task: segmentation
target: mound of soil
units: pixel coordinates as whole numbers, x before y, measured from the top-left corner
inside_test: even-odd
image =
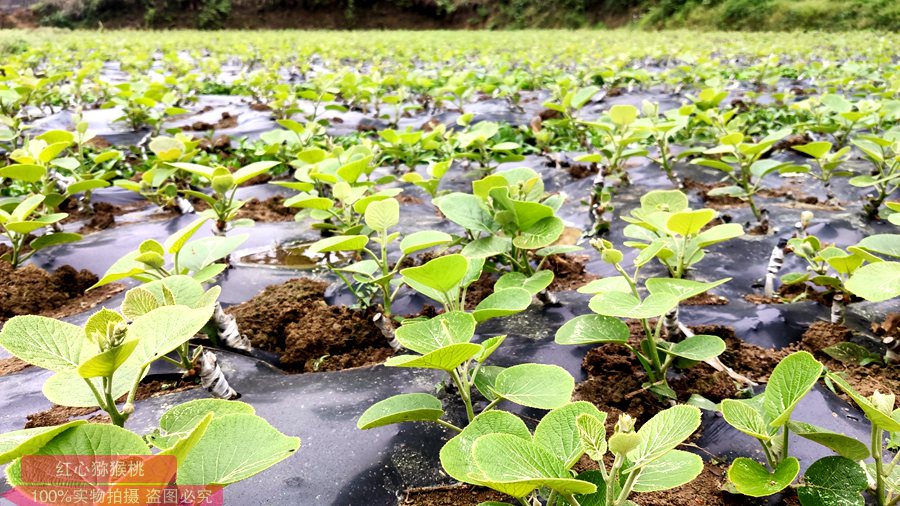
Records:
[[[67,265],[61,267],[51,274],[31,263],[14,270],[9,262],[0,261],[0,299],[4,302],[0,307],[0,325],[15,315],[34,314],[57,318],[72,315],[95,306],[100,302],[123,290],[124,286],[119,284],[107,285],[85,294],[85,290],[98,281],[98,276],[86,270],[79,271]]]
[[[392,355],[393,351],[381,332],[364,312],[343,306],[331,306],[323,299],[327,284],[320,281],[302,278],[292,280],[280,285],[269,286],[250,300],[227,309],[228,313],[234,315],[242,332],[248,336],[255,347],[280,354],[280,366],[288,370],[298,372],[313,372],[337,370],[380,363]]]
[[[472,506],[489,501],[504,501],[509,499],[507,495],[485,488],[462,484],[454,485],[422,488],[406,490],[406,497],[399,501],[400,506]]]
[[[238,212],[237,219],[251,219],[258,222],[285,222],[294,221],[294,217],[297,211],[295,209],[284,206],[284,196],[274,196],[264,200],[253,198],[247,200]],[[195,208],[198,213],[210,208],[204,201],[193,201]]]
[[[89,234],[115,227],[116,225],[116,217],[151,206],[149,201],[142,201],[124,206],[118,206],[105,202],[95,202],[91,204],[92,212],[87,212],[81,209],[78,203],[75,199],[67,199],[60,207],[61,212],[65,212],[70,215],[62,221],[63,224],[79,221],[85,222],[80,228],[78,233],[83,234]]]
[[[566,255],[555,255],[548,257],[545,263],[546,267],[554,273],[554,280],[549,287],[549,290],[553,292],[560,291],[568,291],[575,290],[599,277],[586,271],[586,265],[590,257],[586,255],[568,254]]]

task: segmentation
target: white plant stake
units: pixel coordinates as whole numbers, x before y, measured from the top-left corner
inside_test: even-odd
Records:
[[[764,292],[767,297],[774,297],[774,284],[777,276],[783,266],[784,258],[784,249],[787,245],[787,239],[781,238],[771,252],[766,275]]]
[[[224,312],[222,305],[217,302],[213,316],[213,320],[217,328],[219,341],[231,348],[247,352],[252,351],[252,346],[250,340],[244,335],[240,333],[235,317]]]
[[[194,362],[197,368],[203,388],[205,388],[216,398],[228,400],[234,400],[239,399],[241,395],[230,386],[227,379],[218,364],[216,356],[213,352],[203,349],[198,349]]]

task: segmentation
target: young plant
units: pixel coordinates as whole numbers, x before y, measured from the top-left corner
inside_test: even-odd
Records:
[[[403,174],[400,178],[401,181],[414,184],[425,191],[434,199],[438,196],[438,190],[441,180],[450,168],[452,161],[448,161],[434,162],[428,167],[427,172],[429,177],[427,178],[414,171]]]
[[[404,165],[408,172],[413,172],[418,165],[431,162],[444,157],[447,145],[444,138],[446,129],[444,125],[440,125],[429,132],[421,130],[413,131],[409,129],[399,132],[392,129],[378,131],[379,139],[378,144],[381,154],[381,162],[394,165],[394,171],[399,171],[400,165]]]
[[[156,82],[152,83],[138,83],[134,85],[130,83],[122,83],[114,86],[115,92],[102,107],[107,108],[119,107],[123,115],[113,121],[126,123],[132,130],[136,131],[146,127],[150,129],[153,135],[159,135],[164,122],[167,117],[188,113],[188,111],[175,105],[178,100],[178,96],[175,92],[168,89],[164,83]]]
[[[658,103],[646,101],[642,103],[642,112],[644,117],[635,121],[635,127],[639,130],[648,132],[657,150],[655,156],[649,155],[651,159],[662,168],[671,182],[681,188],[681,183],[674,169],[674,161],[677,157],[672,154],[671,144],[674,139],[687,125],[689,121],[688,116],[681,115],[675,110],[660,116]]]
[[[33,254],[42,249],[55,245],[80,241],[82,236],[75,233],[48,231],[37,237],[30,235],[35,231],[55,224],[67,217],[67,213],[38,214],[37,210],[47,198],[43,195],[31,195],[8,210],[3,208],[9,206],[0,206],[0,232],[10,243],[10,247],[0,258],[10,263],[14,270],[26,262]]]
[[[151,140],[148,147],[156,155],[156,159],[150,169],[143,172],[138,182],[125,179],[115,180],[113,184],[139,194],[151,202],[164,209],[175,209],[183,214],[193,213],[194,209],[190,202],[180,196],[179,190],[188,189],[190,176],[185,176],[180,170],[169,165],[174,162],[190,162],[199,152],[197,148],[199,141],[194,141],[183,134],[179,134],[174,137],[156,137]]]
[[[503,171],[473,182],[473,193],[454,192],[439,198],[436,203],[446,218],[465,229],[468,240],[461,253],[469,258],[494,259],[499,263],[508,265],[512,271],[531,276],[541,269],[546,256],[574,251],[581,248],[553,245],[563,233],[565,225],[556,213],[563,202],[563,196],[546,194],[541,176],[531,169],[522,167]],[[535,262],[535,257],[542,259]]]
[[[187,277],[178,277],[166,282],[130,289],[122,305],[121,314],[104,308],[91,316],[83,328],[51,318],[31,315],[14,317],[7,322],[0,333],[0,345],[16,357],[31,364],[55,372],[44,385],[43,391],[50,401],[63,406],[84,407],[98,406],[110,416],[113,423],[121,428],[134,410],[134,398],[141,381],[153,362],[182,347],[203,327],[212,315],[220,289],[216,286],[205,293],[199,283]],[[116,404],[125,393],[127,398],[121,410]]]
[[[614,105],[600,117],[598,121],[584,123],[588,126],[593,145],[597,147],[600,153],[592,153],[579,157],[575,160],[581,162],[601,163],[600,172],[611,177],[615,180],[629,181],[624,165],[625,161],[629,158],[637,156],[644,156],[649,152],[641,146],[631,147],[646,138],[651,133],[645,129],[640,128],[635,123],[639,114],[638,109],[630,105]]]
[[[236,192],[241,185],[251,179],[267,172],[281,162],[263,161],[249,164],[233,172],[228,168],[221,166],[215,168],[192,163],[176,162],[170,162],[168,165],[199,177],[208,184],[212,190],[212,194],[191,190],[181,190],[183,194],[197,198],[208,204],[210,208],[201,214],[214,220],[215,226],[213,232],[217,235],[225,235],[230,227],[253,225],[253,219],[236,220],[237,214],[245,202],[235,198]]]
[[[532,434],[522,420],[513,414],[501,411],[484,412],[457,435],[445,444],[440,453],[441,463],[448,475],[462,482],[488,487],[513,497],[523,506],[539,504],[539,495],[545,496],[548,505],[571,505],[624,506],[634,504],[628,497],[634,492],[651,492],[672,489],[690,482],[703,471],[703,461],[698,455],[677,449],[700,426],[700,410],[692,406],[678,405],[661,411],[636,430],[634,418],[621,413],[609,438],[604,424],[608,415],[587,402],[580,401],[555,408],[543,417]],[[585,453],[600,469],[577,473],[572,469]]]
[[[678,342],[664,340],[664,315],[675,309],[681,301],[703,293],[729,280],[729,278],[710,283],[668,278],[649,278],[644,283],[649,295],[643,298],[638,288],[640,269],[655,257],[662,244],[642,250],[633,262],[633,270],[630,275],[621,264],[625,256],[606,240],[592,240],[591,245],[599,251],[604,261],[612,264],[620,275],[591,282],[577,291],[595,294],[588,305],[595,314],[578,316],[564,324],[556,333],[555,343],[569,345],[616,343],[626,347],[635,354],[646,373],[648,381],[641,386],[661,397],[675,399],[677,394],[667,384],[667,371],[673,366],[686,368],[702,361],[711,361],[724,351],[727,346],[720,337],[709,335],[691,335]],[[643,331],[640,347],[636,348],[629,343],[630,332],[628,326],[618,318],[639,320]],[[650,324],[653,318],[658,319],[655,325]]]
[[[881,211],[881,207],[885,200],[900,188],[900,131],[895,130],[886,132],[883,136],[864,135],[853,140],[852,144],[862,151],[866,158],[875,165],[871,175],[863,175],[850,178],[849,183],[853,186],[872,189],[874,193],[867,194],[864,210],[869,219],[877,218]]]
[[[479,167],[489,173],[493,171],[498,164],[524,160],[524,156],[515,153],[521,149],[520,143],[501,140],[500,124],[494,122],[482,121],[471,125],[472,114],[468,114],[461,117],[456,122],[466,129],[453,137],[456,150],[455,158],[462,158],[478,163]]]
[[[587,127],[579,116],[579,112],[601,89],[596,86],[590,86],[579,88],[572,86],[567,82],[560,82],[554,90],[554,100],[544,102],[543,107],[558,113],[558,117],[543,121],[541,126],[545,125],[559,132],[560,136],[573,138],[577,140],[578,144],[584,148],[588,148]]]
[[[831,179],[834,177],[847,177],[852,175],[852,171],[839,169],[846,161],[850,152],[850,147],[846,146],[832,153],[832,143],[824,141],[820,141],[792,147],[795,150],[814,158],[819,171],[808,171],[812,176],[823,183],[829,203],[834,201],[835,197],[831,187]]]
[[[766,460],[765,465],[746,457],[737,457],[728,469],[728,479],[738,493],[754,497],[763,497],[778,493],[791,485],[799,474],[800,464],[797,458],[790,456],[789,437],[792,433],[822,445],[851,460],[863,460],[868,454],[867,446],[850,437],[810,424],[791,420],[791,416],[800,401],[812,388],[822,375],[823,367],[810,353],[801,351],[785,357],[774,369],[763,393],[746,400],[724,399],[719,408],[725,420],[736,429],[758,440]]]
[[[826,376],[826,380],[837,386],[862,410],[871,425],[871,440],[867,450],[858,455],[854,455],[853,461],[860,461],[870,457],[874,463],[849,462],[854,466],[849,466],[850,472],[864,476],[857,489],[845,491],[857,502],[862,502],[858,491],[868,488],[877,506],[891,506],[900,503],[900,482],[897,478],[900,471],[900,454],[895,455],[892,459],[885,459],[885,442],[887,438],[889,448],[896,450],[900,445],[900,408],[895,408],[895,395],[891,393],[881,393],[877,391],[867,398],[856,391],[842,377],[830,372]]]
[[[731,185],[711,190],[708,196],[732,196],[748,202],[755,218],[761,221],[762,215],[753,198],[760,189],[765,176],[775,173],[806,172],[808,167],[764,157],[778,141],[790,134],[790,129],[784,129],[769,134],[758,142],[745,142],[745,135],[740,132],[729,133],[719,137],[719,146],[703,151],[704,155],[720,155],[718,159],[708,157],[695,159],[692,163],[716,169],[725,174],[725,179],[731,181]]]
[[[47,485],[28,481],[37,474],[28,470],[36,464],[25,462],[31,456],[51,456],[69,455],[77,448],[79,463],[91,468],[107,465],[132,465],[136,456],[145,464],[156,457],[173,459],[177,466],[170,464],[172,476],[155,477],[159,482],[140,486],[150,497],[166,497],[176,487],[186,485],[183,496],[202,494],[198,487],[208,487],[201,492],[212,495],[224,486],[249,478],[291,456],[300,447],[300,439],[284,435],[255,413],[254,407],[241,402],[210,399],[200,399],[177,405],[167,410],[160,419],[158,427],[145,437],[132,431],[114,425],[75,420],[62,425],[19,430],[0,435],[0,446],[5,450],[0,457],[0,465],[9,464],[6,469],[7,482],[26,496],[31,496],[28,492]],[[74,497],[82,493],[106,492],[110,498],[136,486],[88,484],[82,481],[74,486],[70,483],[67,490]],[[110,456],[122,456],[111,460]],[[75,457],[67,457],[71,463]]]
[[[716,225],[706,228],[717,216],[716,211],[707,208],[696,210],[689,209],[688,197],[679,190],[654,190],[640,197],[641,207],[631,211],[631,216],[623,216],[623,220],[630,224],[624,228],[624,236],[635,240],[623,244],[641,250],[655,251],[655,256],[667,269],[672,278],[682,279],[694,265],[705,257],[707,247],[742,236],[744,232],[741,225],[732,223]]]
[[[391,358],[384,364],[389,367],[419,368],[440,370],[447,373],[466,409],[467,424],[476,419],[473,389],[477,390],[489,403],[480,411],[483,415],[504,400],[535,409],[553,409],[568,403],[574,388],[574,380],[568,372],[556,365],[522,364],[506,368],[483,365],[504,340],[506,336],[496,336],[487,339],[480,344],[472,342],[477,322],[475,314],[459,311],[452,311],[424,321],[406,321],[395,333],[403,347],[417,354],[400,355]],[[393,396],[372,405],[358,418],[357,427],[364,430],[402,422],[423,421],[437,423],[457,432],[463,431],[460,427],[445,419],[441,400],[431,394],[413,393]]]
[[[151,239],[144,241],[137,250],[128,253],[116,261],[91,289],[124,279],[129,278],[145,283],[176,277],[189,276],[197,282],[204,283],[210,282],[228,267],[224,260],[248,238],[248,233],[231,237],[215,236],[191,240],[194,235],[210,218],[200,217],[168,238],[163,244]],[[216,329],[215,340],[228,347],[244,351],[251,351],[250,341],[240,333],[235,318],[225,313],[220,304],[216,301],[212,319]],[[193,358],[189,356],[186,348],[180,351],[180,367],[190,371],[193,367]],[[215,364],[208,364],[213,370]]]

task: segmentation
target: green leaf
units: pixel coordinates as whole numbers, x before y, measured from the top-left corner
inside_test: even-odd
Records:
[[[13,355],[33,365],[56,372],[74,370],[80,364],[86,337],[82,329],[74,325],[42,316],[25,315],[14,317],[7,321],[0,332],[0,345]]]
[[[788,457],[780,463],[772,474],[765,467],[750,458],[738,457],[728,469],[728,478],[734,484],[737,491],[742,494],[753,497],[763,497],[775,494],[790,486],[799,473],[799,461],[793,457]]]
[[[521,249],[538,249],[550,245],[558,240],[565,228],[564,222],[559,218],[555,216],[551,216],[542,219],[522,231],[522,233],[513,239],[513,245]]]
[[[652,492],[666,490],[681,486],[694,480],[703,470],[703,461],[698,455],[684,451],[675,449],[644,466],[642,470],[634,484],[633,492]]]
[[[725,420],[735,428],[742,432],[762,441],[769,441],[775,431],[767,426],[766,422],[761,413],[749,401],[733,399],[724,399],[721,403],[721,411]]]
[[[307,253],[311,254],[342,251],[357,251],[361,250],[368,244],[369,240],[368,236],[362,235],[340,235],[322,239],[314,243],[307,248]]]
[[[874,234],[864,238],[856,245],[871,252],[890,256],[896,258],[900,258],[900,234]]]
[[[494,366],[488,366],[482,365],[474,379],[474,384],[477,390],[489,401],[493,401],[498,398],[494,391],[496,379],[500,372],[505,369],[504,367]]]
[[[210,218],[206,217],[200,217],[168,238],[164,243],[164,247],[168,253],[173,254],[179,253],[185,244],[199,229]]]
[[[553,409],[568,403],[574,389],[574,378],[564,369],[554,365],[532,364],[522,364],[507,368],[498,374],[494,387],[496,394],[509,401],[528,407],[543,409]]]
[[[66,456],[77,455],[83,457],[87,457],[103,455],[150,455],[149,448],[140,436],[128,430],[109,424],[96,424],[89,423],[74,425],[63,431],[40,448],[34,455],[53,455]],[[15,460],[7,469],[7,479],[10,485],[18,486],[24,485],[21,474],[21,460]]]
[[[82,378],[109,377],[126,361],[136,348],[138,343],[136,340],[124,341],[121,345],[98,354],[85,360],[78,368],[78,373]]]
[[[606,413],[601,412],[601,416],[597,417],[586,414],[581,414],[576,417],[576,427],[586,454],[593,460],[598,462],[602,461],[607,449],[605,422],[607,417]]]
[[[642,210],[649,212],[658,212],[656,211],[675,213],[683,210],[688,209],[689,203],[688,197],[682,192],[678,190],[654,190],[643,195],[640,200]]]
[[[460,284],[468,271],[469,261],[461,254],[452,254],[435,258],[420,266],[402,269],[400,273],[404,282],[415,290],[439,302],[444,302],[456,300]]]
[[[32,250],[37,251],[52,246],[80,241],[83,237],[81,235],[76,233],[59,232],[45,234],[34,239],[29,244]]]
[[[546,487],[564,494],[588,494],[596,491],[596,486],[590,483],[572,478],[564,464],[545,449],[529,440],[511,434],[488,434],[478,438],[472,446],[472,456],[486,486],[515,497],[524,497],[537,488]]]
[[[270,169],[280,164],[280,162],[274,161],[262,161],[258,162],[252,163],[239,169],[233,173],[234,183],[235,186],[240,185],[255,177],[256,177],[266,172]]]
[[[432,421],[440,419],[443,414],[441,401],[430,394],[418,393],[396,395],[383,400],[371,406],[362,414],[357,422],[357,428],[364,430],[399,423],[411,421]]]
[[[0,434],[0,465],[4,465],[21,456],[26,455],[33,454],[59,434],[74,426],[88,423],[84,420],[75,420],[61,425],[26,429]]]
[[[528,291],[530,294],[535,295],[549,286],[552,282],[554,278],[553,272],[549,270],[541,270],[528,277],[525,273],[515,272],[509,272],[502,275],[494,284],[494,290],[497,291],[509,288],[522,288]]]
[[[293,454],[300,446],[299,438],[285,436],[260,417],[248,414],[234,414],[213,418],[204,435],[179,467],[176,481],[180,485],[192,484],[201,485],[227,485],[250,477],[268,468]]]
[[[613,277],[601,278],[590,282],[587,284],[577,289],[577,293],[594,294],[605,292],[624,292],[626,293],[630,291],[630,286],[624,276],[615,276]]]
[[[837,375],[830,372],[826,376],[832,383],[836,385],[856,403],[869,419],[874,424],[883,430],[890,432],[900,432],[900,421],[893,419],[890,413],[885,413],[879,410],[871,401],[854,390],[844,379]]]
[[[627,342],[630,334],[628,326],[620,320],[612,317],[594,314],[576,316],[569,320],[557,330],[555,337],[555,343],[565,345],[575,345],[609,343],[619,343],[623,344]]]
[[[475,358],[478,362],[484,362],[499,346],[506,339],[507,335],[499,335],[486,339],[481,343],[482,349]]]
[[[442,197],[436,201],[439,209],[447,218],[467,230],[477,231],[489,233],[493,233],[492,226],[493,220],[483,206],[481,199],[474,195],[456,192]]]
[[[403,238],[400,243],[400,248],[404,255],[408,255],[418,251],[452,242],[452,236],[443,232],[427,230],[413,233]]]
[[[180,440],[190,435],[192,430],[201,422],[206,415],[212,414],[216,417],[233,414],[254,414],[255,410],[252,406],[243,402],[218,399],[196,399],[175,406],[164,413],[160,419],[159,428],[147,437],[148,443],[160,449],[171,448]]]
[[[664,352],[692,361],[701,361],[713,358],[725,351],[726,345],[724,341],[717,336],[709,335],[694,335],[674,344]]]
[[[608,113],[614,124],[621,126],[626,126],[634,122],[638,115],[638,111],[636,107],[629,105],[618,104],[611,107]]]
[[[773,371],[766,387],[763,405],[765,415],[771,427],[779,427],[785,425],[789,420],[793,410],[799,402],[817,382],[823,371],[823,365],[819,362],[808,352],[801,351],[790,354],[780,361]]]
[[[409,323],[404,324],[397,328],[395,334],[397,339],[404,347],[421,354],[427,354],[450,345],[469,342],[473,336],[476,324],[475,318],[469,313],[461,311],[453,311],[446,313],[440,314],[428,320]]]
[[[9,178],[25,182],[26,183],[34,183],[40,181],[46,173],[46,168],[38,165],[24,164],[15,164],[0,168],[0,177]]]
[[[532,294],[528,291],[522,288],[505,288],[507,289],[497,290],[480,302],[472,312],[476,322],[480,323],[489,319],[493,318],[506,316],[520,312],[528,308],[532,300]]]
[[[377,232],[383,233],[399,223],[399,201],[393,198],[383,200],[370,203],[366,208],[364,217],[367,225]]]
[[[214,236],[203,238],[187,243],[179,255],[179,262],[180,266],[195,274],[217,261],[222,259],[234,251],[249,238],[249,234],[241,234],[230,236]]]
[[[873,363],[883,362],[883,356],[872,352],[860,345],[850,342],[840,342],[834,345],[827,347],[821,350],[831,357],[843,363],[848,364],[863,366]]]
[[[141,288],[152,292],[159,302],[165,301],[165,295],[166,289],[174,298],[174,304],[188,306],[193,308],[198,307],[204,299],[205,293],[202,286],[199,282],[188,276],[182,275],[177,275],[146,283]]]
[[[704,248],[711,245],[742,236],[744,234],[743,227],[739,224],[731,223],[714,226],[698,234],[695,239],[696,243],[699,248]]]
[[[666,294],[674,296],[680,301],[682,301],[706,292],[731,280],[733,278],[725,278],[709,283],[691,280],[671,278],[650,278],[645,283],[648,290],[651,294]]]
[[[618,292],[601,292],[593,297],[589,303],[589,307],[595,312],[602,315],[624,318],[642,319],[658,317],[663,315],[678,305],[679,299],[671,294],[650,294],[642,302],[630,293]]]
[[[865,472],[859,464],[846,458],[837,456],[829,456],[814,462],[806,471],[801,485],[797,490],[798,497],[802,506],[863,506],[865,502],[862,492],[868,488],[868,481]]]
[[[683,211],[672,214],[667,221],[666,226],[669,231],[685,236],[697,235],[707,224],[715,218],[716,212],[711,209],[701,209],[692,211]]]
[[[533,441],[542,446],[563,462],[566,468],[572,467],[585,452],[585,447],[578,429],[577,423],[578,417],[586,415],[602,423],[606,418],[606,414],[598,410],[592,403],[582,401],[567,404],[548,413],[542,418],[534,432]]]
[[[470,242],[463,247],[460,253],[468,258],[487,258],[503,254],[509,252],[512,246],[512,240],[506,237],[491,235],[486,237],[480,238]]]
[[[531,434],[523,421],[509,412],[493,410],[484,412],[475,417],[460,433],[448,441],[442,448],[440,452],[440,461],[447,474],[458,481],[478,485],[482,483],[475,478],[480,472],[472,458],[472,447],[476,440],[482,436],[489,434],[509,434],[521,438],[526,441],[531,441]]]
[[[331,199],[323,197],[317,197],[303,193],[294,196],[284,201],[284,206],[293,208],[325,210],[332,208],[335,204]]]
[[[480,345],[472,343],[458,343],[445,346],[441,348],[423,355],[402,355],[391,357],[383,365],[390,367],[425,368],[442,370],[448,372],[452,371],[461,364],[483,350]]]
[[[669,452],[688,438],[696,431],[700,424],[700,410],[696,407],[684,405],[677,405],[657,413],[638,430],[641,441],[637,448],[628,454],[631,463],[630,470],[637,469]]]
[[[856,295],[872,302],[879,302],[900,296],[900,262],[879,262],[865,265],[856,270],[845,284],[846,288]]]
[[[828,154],[832,147],[830,142],[821,141],[817,142],[813,142],[797,146],[793,146],[793,149],[809,155],[813,158],[818,159],[824,158]]]
[[[137,347],[133,354],[129,357],[128,361],[142,366],[150,363],[186,342],[202,329],[212,316],[214,305],[194,309],[184,306],[164,306],[151,311],[133,321],[128,328],[127,339],[139,341]]]
[[[834,451],[840,455],[853,461],[865,460],[870,454],[870,451],[866,444],[854,438],[850,437],[807,423],[790,421],[788,427],[792,433],[820,444]]]

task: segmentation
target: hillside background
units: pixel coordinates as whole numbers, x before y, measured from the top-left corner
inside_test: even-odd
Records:
[[[900,1],[893,0],[492,0],[0,0],[1,25],[6,27],[43,25],[74,28],[96,28],[102,24],[106,28],[230,28],[401,29],[477,29],[635,27],[655,29],[682,27],[727,30],[829,30],[834,31],[868,29],[895,31],[900,29]]]

